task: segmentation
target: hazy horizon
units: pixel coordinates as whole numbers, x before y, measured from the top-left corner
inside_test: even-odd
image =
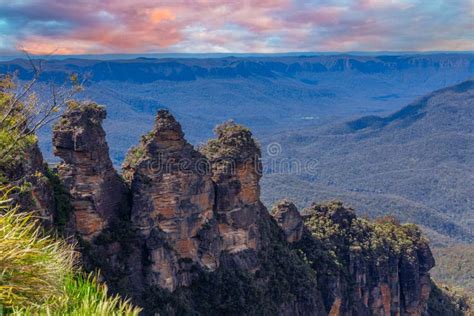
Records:
[[[146,58],[164,59],[167,58],[195,58],[199,59],[212,58],[241,57],[281,57],[304,56],[342,56],[346,55],[361,56],[380,56],[387,55],[394,56],[417,55],[452,54],[474,54],[474,50],[470,51],[459,51],[442,50],[438,51],[352,51],[316,52],[296,51],[292,52],[272,53],[244,52],[210,52],[182,53],[178,52],[162,53],[138,53],[134,54],[122,53],[100,54],[64,54],[40,55],[28,54],[28,57],[35,59],[55,60],[76,59],[107,60]],[[17,59],[27,59],[27,54],[23,52],[19,52],[11,55],[0,55],[0,61],[9,61]]]

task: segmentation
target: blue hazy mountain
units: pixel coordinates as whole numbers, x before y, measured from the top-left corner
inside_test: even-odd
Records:
[[[348,55],[316,55],[309,53],[305,55],[293,54],[289,56],[244,56],[213,58],[205,56],[182,58],[164,58],[144,57],[132,59],[104,60],[72,58],[43,60],[41,82],[45,84],[52,82],[62,84],[72,72],[88,78],[84,93],[79,97],[93,100],[106,106],[108,111],[108,119],[105,126],[114,162],[119,165],[124,154],[131,145],[136,144],[141,135],[150,129],[157,109],[169,108],[182,123],[188,139],[197,144],[212,136],[211,130],[216,124],[229,119],[233,119],[250,127],[259,138],[276,132],[309,126],[318,126],[339,120],[362,115],[389,113],[417,97],[436,89],[460,82],[474,75],[474,54],[412,54],[374,56]],[[16,59],[11,61],[0,62],[0,72],[16,72],[21,80],[28,80],[33,76],[29,62],[23,59]],[[40,136],[41,145],[48,159],[52,158],[50,150],[50,132],[46,128]]]
[[[390,115],[378,116],[368,116],[319,128],[315,127],[279,133],[265,140],[264,144],[274,142],[280,143],[282,150],[278,157],[272,157],[276,161],[316,161],[312,169],[290,174],[271,170],[263,178],[263,191],[264,201],[269,204],[286,196],[299,203],[302,207],[314,200],[341,200],[372,217],[390,214],[404,221],[417,223],[428,232],[434,245],[462,242],[474,243],[474,79],[456,85],[436,91],[416,100]]]

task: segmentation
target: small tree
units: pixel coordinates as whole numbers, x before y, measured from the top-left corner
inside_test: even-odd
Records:
[[[69,103],[78,92],[82,91],[84,81],[80,82],[76,74],[71,75],[69,81],[60,86],[55,83],[51,83],[47,85],[48,93],[39,97],[35,90],[39,85],[44,86],[39,81],[42,71],[42,65],[41,61],[35,62],[27,55],[33,71],[33,78],[29,81],[25,83],[20,83],[15,73],[13,74],[0,74],[0,166],[6,166],[19,158],[26,148],[36,142],[35,133],[43,127],[59,117],[60,113],[67,103]]]

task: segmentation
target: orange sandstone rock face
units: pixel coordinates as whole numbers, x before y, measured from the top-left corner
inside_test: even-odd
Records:
[[[88,205],[86,209],[79,209],[79,203],[81,202],[77,202],[73,205],[75,206],[74,219],[76,230],[79,233],[83,236],[93,236],[102,231],[104,227],[105,223],[104,219],[99,216],[97,212],[93,209],[88,207]]]
[[[75,103],[70,106],[61,119],[54,127],[53,138],[54,153],[64,160],[58,167],[59,176],[72,196],[72,204],[75,210],[70,223],[73,230],[86,240],[91,240],[101,232],[108,224],[111,219],[119,216],[121,209],[127,209],[127,189],[114,169],[109,156],[108,146],[105,139],[105,133],[101,124],[107,113],[103,108],[94,104],[79,104]]]
[[[341,310],[340,312],[342,300],[339,297],[335,299],[328,314],[330,316],[337,316],[341,315]]]
[[[318,274],[318,284],[326,305],[326,310],[329,315],[404,315],[420,316],[425,314],[431,286],[428,272],[434,265],[434,260],[428,245],[416,230],[404,230],[400,224],[384,224],[375,230],[375,226],[359,220],[352,210],[343,207],[341,203],[333,202],[326,205],[314,205],[304,211],[303,219],[308,226],[302,228],[301,237],[297,238],[295,232],[299,233],[298,224],[302,217],[291,202],[283,201],[276,204],[272,214],[287,237],[297,249],[303,250]],[[402,238],[410,241],[408,248],[396,249],[387,241],[386,237],[374,237],[378,234],[387,234],[391,230],[393,239]],[[342,268],[336,268],[336,263],[331,260],[327,263],[328,253],[326,247],[335,251]],[[384,250],[373,251],[373,247],[385,243]],[[320,237],[330,231],[331,238]],[[312,231],[318,236],[314,238]]]
[[[191,267],[212,271],[221,265],[221,255],[225,254],[237,266],[251,270],[256,268],[256,258],[260,243],[257,221],[262,211],[266,211],[259,199],[260,193],[259,181],[260,177],[260,152],[249,131],[235,124],[225,125],[226,130],[218,132],[218,138],[211,141],[212,151],[198,152],[186,141],[180,125],[168,111],[158,111],[154,129],[142,138],[141,144],[130,152],[123,166],[124,175],[130,183],[133,195],[132,222],[146,241],[146,246],[151,264],[147,270],[149,283],[158,285],[173,291],[176,287],[189,285],[196,276],[196,272],[191,272]]]
[[[233,261],[237,266],[251,270],[255,269],[256,256],[260,246],[260,239],[257,221],[263,212],[267,212],[260,201],[260,190],[259,181],[261,177],[261,153],[249,130],[231,122],[227,122],[216,128],[217,138],[209,142],[202,150],[211,163],[212,178],[216,186],[216,210],[218,217],[220,235],[223,241],[222,250],[232,255]]]
[[[178,286],[188,285],[192,280],[192,273],[180,268],[179,261],[187,261],[209,270],[218,268],[219,239],[206,240],[206,231],[212,231],[214,236],[218,236],[214,209],[215,192],[210,173],[200,168],[207,160],[186,141],[180,125],[167,111],[159,111],[153,131],[143,138],[138,150],[142,153],[133,161],[129,159],[124,165],[124,173],[128,174],[133,194],[132,221],[146,241],[147,247],[150,253],[151,265],[149,270],[151,282],[173,291]],[[164,242],[153,242],[154,236],[159,236]]]

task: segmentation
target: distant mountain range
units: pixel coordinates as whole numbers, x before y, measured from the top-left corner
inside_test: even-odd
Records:
[[[200,58],[204,59],[211,58],[240,57],[278,57],[301,56],[325,56],[342,55],[365,56],[392,56],[415,55],[451,54],[472,54],[474,51],[357,51],[335,52],[303,52],[299,51],[297,52],[267,53],[241,53],[237,52],[219,53],[154,53],[128,54],[84,54],[62,55],[30,55],[29,57],[33,59],[61,60],[72,59],[110,60],[127,59],[135,59],[143,57],[160,59],[167,58]],[[0,55],[0,61],[10,61],[16,59],[25,57],[23,53],[18,54]]]
[[[304,171],[299,174],[279,174],[270,169],[263,182],[264,200],[269,204],[282,197],[288,197],[304,206],[311,201],[336,199],[344,201],[371,217],[389,214],[394,215],[402,221],[414,222],[425,228],[432,238],[434,246],[459,242],[474,242],[474,80],[469,80],[460,84],[436,91],[419,99],[389,116],[366,116],[359,119],[320,128],[307,128],[296,131],[281,133],[265,139],[265,143],[277,142],[281,147],[281,155],[272,159],[296,159],[304,162],[312,159],[318,162],[309,173]]]
[[[366,56],[354,55],[317,55],[310,53],[303,55],[206,58],[144,58],[115,60],[71,59],[43,61],[42,82],[62,83],[73,72],[88,77],[85,91],[81,97],[94,100],[107,106],[109,118],[105,126],[114,164],[120,165],[126,151],[141,135],[151,128],[157,108],[169,108],[182,123],[188,139],[196,144],[204,141],[212,136],[210,132],[215,125],[230,118],[250,127],[258,137],[265,137],[279,131],[291,130],[308,126],[318,126],[362,115],[390,113],[416,98],[431,91],[460,82],[474,75],[474,54],[439,54]],[[33,75],[28,61],[17,59],[12,61],[0,62],[0,73],[17,72],[20,79],[27,80]],[[49,130],[45,130],[40,136],[42,150],[48,159],[52,159]]]

